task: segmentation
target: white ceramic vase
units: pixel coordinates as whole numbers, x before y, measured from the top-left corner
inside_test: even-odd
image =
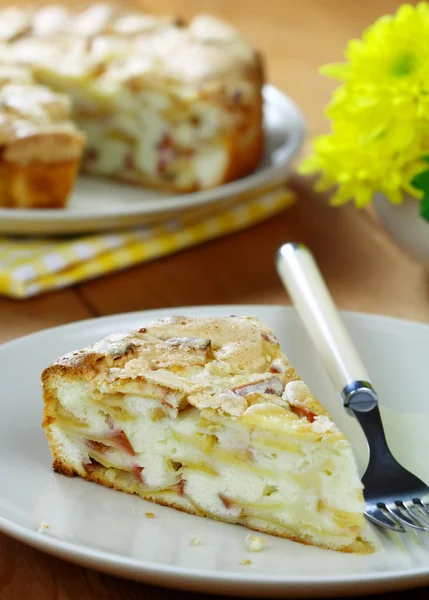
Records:
[[[401,205],[393,205],[383,194],[377,194],[374,198],[373,205],[380,220],[396,242],[401,246],[409,251],[419,261],[429,264],[429,223],[420,216],[419,212],[420,206],[419,201],[411,197],[407,197]]]

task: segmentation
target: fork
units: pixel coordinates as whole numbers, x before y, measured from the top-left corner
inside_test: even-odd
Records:
[[[321,356],[335,389],[340,392],[344,407],[357,418],[366,436],[369,450],[369,462],[362,479],[366,507],[365,514],[368,520],[380,526],[399,533],[412,530],[429,531],[429,487],[416,476],[402,466],[393,456],[388,446],[378,406],[378,399],[365,368],[354,346],[312,255],[304,244],[286,243],[277,252],[277,271],[289,294],[313,343]]]

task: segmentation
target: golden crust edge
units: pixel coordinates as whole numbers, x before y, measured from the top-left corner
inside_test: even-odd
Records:
[[[74,186],[79,166],[80,156],[69,160],[50,163],[39,161],[33,161],[26,164],[22,164],[9,161],[3,156],[0,160],[0,206],[17,209],[34,208],[64,208],[67,203],[70,193]]]
[[[41,376],[43,392],[50,398],[48,403],[53,404],[55,400],[49,390],[54,387],[55,378],[61,377],[69,381],[79,378],[91,384],[103,372],[113,366],[121,368],[135,354],[131,346],[120,358],[116,357],[114,362],[108,353],[94,350],[90,345],[78,351],[71,352],[57,359],[57,361],[45,368]],[[291,408],[299,417],[309,419],[309,413],[316,416],[327,416],[332,422],[332,417],[322,404],[316,399],[293,367],[289,363],[288,384],[294,381],[301,381],[304,387],[306,396],[303,402],[296,399],[290,402]],[[122,385],[116,385],[112,381],[112,389],[120,393],[121,387],[134,382],[137,385],[146,383],[144,374],[133,377],[122,378],[118,381]],[[272,334],[272,330],[256,319],[261,332],[267,331]],[[344,434],[337,429],[336,435],[346,440]],[[165,386],[159,383],[158,388],[168,391]],[[126,334],[131,338],[136,331],[131,331]],[[150,329],[152,323],[148,323],[147,328]],[[283,350],[279,349],[284,357]],[[126,341],[127,337],[122,340]]]

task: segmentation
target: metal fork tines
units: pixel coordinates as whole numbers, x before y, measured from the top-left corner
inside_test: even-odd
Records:
[[[365,515],[371,522],[394,531],[403,533],[408,530],[429,531],[429,488],[426,484],[396,461],[388,447],[378,406],[377,397],[371,386],[365,382],[356,382],[351,386],[346,387],[343,393],[344,403],[354,414],[365,432],[370,452],[369,464],[362,480],[365,487],[364,494],[366,505]]]
[[[425,506],[419,499],[414,499],[406,505],[403,501],[396,501],[391,504],[386,504],[381,502],[374,505],[367,502],[365,514],[368,519],[376,524],[397,532],[406,532],[407,528],[423,531],[429,531],[429,505]],[[422,514],[421,508],[426,512]]]

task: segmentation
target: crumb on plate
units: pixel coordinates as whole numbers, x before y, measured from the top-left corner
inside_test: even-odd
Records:
[[[42,521],[38,530],[38,533],[42,533],[49,528],[49,525],[45,522]]]
[[[265,540],[262,537],[254,535],[247,535],[245,539],[246,540],[246,544],[248,551],[253,552],[258,552],[262,550],[265,544]]]
[[[243,559],[240,563],[242,565],[247,565],[251,564],[251,560],[247,559]]]
[[[153,512],[146,512],[145,514],[147,518],[152,519],[156,516],[155,515]]]
[[[191,537],[190,544],[192,546],[198,546],[200,543],[200,539],[197,537],[193,537],[192,539]]]

